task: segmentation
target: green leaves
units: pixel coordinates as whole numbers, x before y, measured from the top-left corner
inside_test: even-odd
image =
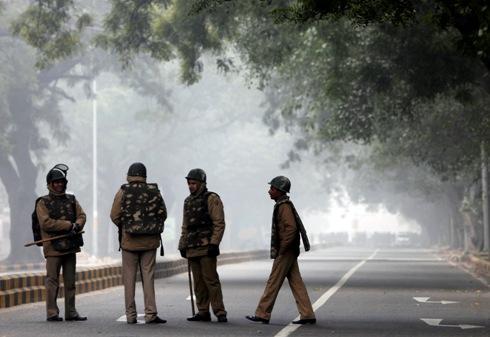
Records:
[[[56,62],[74,54],[81,46],[81,32],[93,22],[90,15],[86,13],[79,15],[74,15],[76,9],[73,0],[40,0],[30,5],[13,23],[11,29],[14,34],[20,36],[39,51],[39,57],[35,65],[41,69],[46,68]]]

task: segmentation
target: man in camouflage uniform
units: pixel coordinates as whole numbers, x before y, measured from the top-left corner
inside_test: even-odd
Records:
[[[120,189],[116,194],[111,211],[111,219],[120,230],[120,246],[122,250],[122,264],[127,324],[137,324],[137,314],[135,300],[135,289],[137,270],[140,270],[144,295],[145,311],[145,320],[146,324],[165,323],[167,321],[157,316],[154,285],[154,277],[156,258],[156,252],[161,243],[161,235],[167,214],[166,207],[157,185],[146,183],[146,167],[141,163],[133,163],[129,168],[127,175],[127,184],[122,185]],[[163,255],[163,246],[160,254]]]
[[[216,193],[208,191],[206,185],[206,173],[201,169],[192,169],[186,177],[190,193],[184,202],[184,208],[182,230],[178,248],[182,257],[187,258],[190,264],[193,276],[198,313],[186,319],[190,321],[211,321],[211,316],[209,310],[210,305],[219,322],[227,322],[227,313],[224,306],[220,280],[217,271],[217,257],[220,253],[219,246],[224,233],[225,225],[223,205],[220,198]]]
[[[48,172],[46,179],[49,194],[39,198],[36,204],[36,213],[40,226],[42,239],[48,238],[65,234],[71,234],[67,237],[43,243],[43,252],[46,259],[46,299],[47,321],[56,322],[64,320],[59,315],[59,309],[57,305],[57,297],[59,289],[59,279],[60,269],[63,268],[63,275],[65,310],[65,321],[85,321],[87,317],[80,316],[75,307],[75,298],[76,288],[75,284],[76,266],[76,253],[80,252],[80,247],[83,243],[80,234],[75,234],[82,230],[86,221],[86,215],[74,195],[66,194],[67,182],[66,175],[68,168],[65,164],[58,164]]]
[[[246,316],[246,318],[252,321],[268,324],[275,301],[286,276],[287,278],[300,314],[300,319],[292,322],[294,324],[315,324],[316,320],[314,312],[305,286],[300,273],[297,258],[300,252],[300,235],[306,251],[310,248],[309,242],[302,222],[293,204],[287,195],[289,193],[291,184],[288,178],[283,176],[277,176],[270,183],[269,196],[276,202],[274,207],[271,234],[271,258],[274,259],[272,269],[263,294],[253,316]]]

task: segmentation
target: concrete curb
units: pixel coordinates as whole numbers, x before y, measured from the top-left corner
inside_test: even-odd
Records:
[[[45,272],[37,272],[35,273],[21,273],[8,275],[0,277],[0,308],[6,308],[18,305],[43,301],[46,299],[45,284]],[[122,285],[122,267],[120,262],[119,264],[105,265],[89,268],[77,268],[76,277],[76,293],[79,294],[104,289],[111,287]],[[218,265],[236,263],[268,258],[269,254],[269,250],[258,250],[245,252],[223,253],[218,258]],[[187,271],[187,260],[183,259],[176,259],[178,260],[158,261],[156,265],[155,278],[164,278]],[[59,297],[63,297],[63,283],[61,275],[60,284]]]
[[[447,260],[452,263],[460,266],[466,270],[486,280],[490,280],[490,261],[483,258],[477,255],[473,254],[465,253],[461,251],[444,251],[440,253]]]

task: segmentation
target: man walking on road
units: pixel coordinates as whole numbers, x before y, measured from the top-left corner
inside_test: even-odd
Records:
[[[211,321],[211,316],[209,310],[210,305],[219,322],[227,322],[227,313],[224,306],[220,280],[217,271],[217,257],[220,253],[219,246],[225,230],[225,225],[223,205],[220,198],[216,193],[208,191],[206,185],[206,173],[200,168],[190,170],[186,177],[190,195],[185,199],[184,204],[182,231],[178,248],[182,257],[187,258],[192,270],[198,313],[186,319],[190,321]]]
[[[76,269],[76,253],[80,252],[80,248],[83,244],[82,234],[76,234],[82,230],[86,221],[86,215],[73,194],[66,194],[67,182],[66,178],[68,167],[63,164],[58,164],[49,171],[46,178],[49,194],[39,198],[36,204],[36,216],[40,226],[42,239],[68,234],[68,236],[43,243],[43,252],[46,259],[46,299],[47,321],[58,322],[64,320],[59,315],[59,309],[57,305],[57,297],[59,289],[59,279],[60,269],[63,268],[63,275],[65,306],[65,321],[86,321],[87,317],[80,316],[75,307],[75,301],[76,287],[75,283]]]
[[[288,178],[283,176],[278,176],[271,180],[269,192],[270,198],[276,202],[274,207],[271,234],[271,258],[274,259],[272,269],[263,294],[253,316],[246,316],[247,319],[256,322],[269,323],[275,301],[285,278],[287,277],[300,314],[300,319],[292,322],[295,324],[315,324],[316,320],[314,312],[305,286],[300,273],[297,258],[300,252],[300,235],[306,251],[310,248],[309,242],[301,220],[293,204],[287,195],[289,193],[291,184]]]
[[[122,264],[127,324],[137,324],[137,314],[135,300],[135,289],[137,270],[140,270],[144,295],[145,313],[145,320],[146,324],[165,323],[167,321],[157,316],[154,285],[154,277],[156,257],[156,251],[161,243],[161,235],[167,215],[166,206],[157,185],[146,182],[146,167],[141,163],[133,163],[129,168],[127,175],[128,183],[121,186],[120,190],[116,193],[111,212],[111,219],[120,230],[120,246],[122,250]],[[163,255],[163,246],[160,254]]]

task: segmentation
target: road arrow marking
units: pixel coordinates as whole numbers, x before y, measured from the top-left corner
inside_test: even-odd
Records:
[[[412,298],[418,302],[423,303],[428,303],[445,304],[451,304],[458,303],[460,302],[454,301],[447,301],[443,300],[439,301],[429,301],[430,297],[414,297]]]
[[[138,314],[137,317],[140,318],[144,318],[142,319],[137,319],[137,324],[145,324],[144,316],[146,316],[143,314]],[[120,322],[127,322],[126,315],[124,315],[120,317],[115,321]]]
[[[442,321],[442,319],[425,318],[421,318],[422,321],[431,326],[446,327],[459,328],[463,330],[470,329],[480,328],[484,328],[484,326],[470,325],[466,324],[452,325],[440,324]]]

